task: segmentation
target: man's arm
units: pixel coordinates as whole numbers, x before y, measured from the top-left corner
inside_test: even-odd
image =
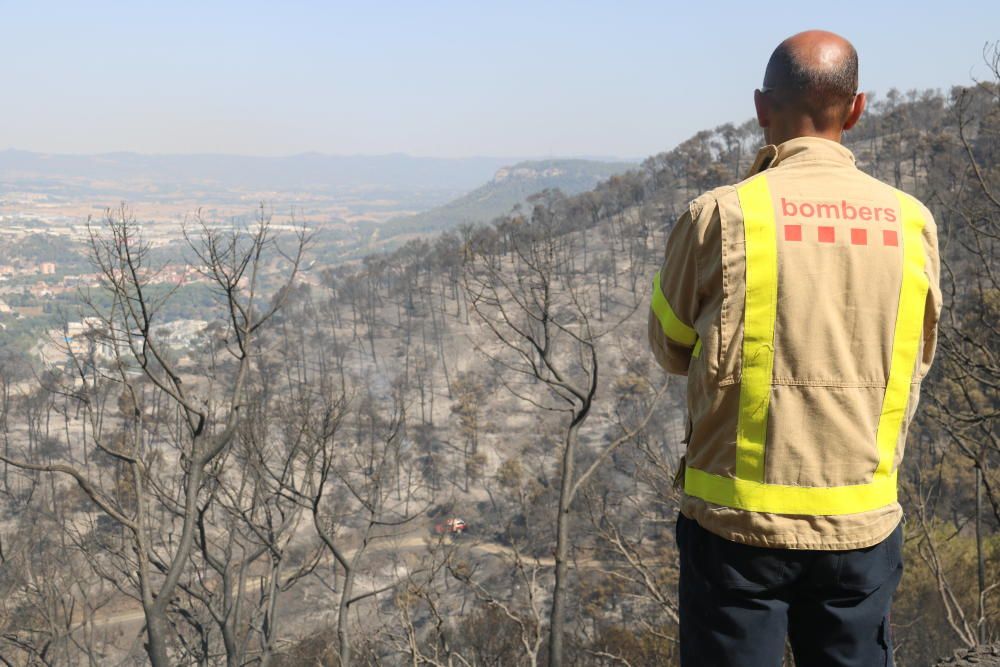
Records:
[[[690,206],[676,223],[668,239],[665,261],[653,280],[651,303],[648,322],[648,334],[651,347],[658,362],[667,372],[686,375],[693,354],[697,356],[701,346],[693,326],[698,314],[698,267],[697,256],[699,237]]]
[[[925,231],[927,254],[925,269],[929,283],[924,312],[923,335],[923,347],[919,370],[919,377],[923,377],[928,372],[934,357],[937,341],[937,329],[943,301],[939,283],[940,279],[940,261],[936,227],[929,211],[924,206],[924,213],[926,222]]]

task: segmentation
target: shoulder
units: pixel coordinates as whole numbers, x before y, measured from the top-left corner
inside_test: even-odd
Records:
[[[696,244],[700,247],[717,245],[718,241],[721,218],[724,209],[732,207],[731,199],[735,201],[735,188],[729,184],[705,192],[689,202],[686,210],[678,222],[678,227],[685,228],[680,233],[689,237],[691,242]]]
[[[923,218],[925,225],[925,229],[930,232],[935,233],[937,226],[932,212],[923,202],[914,196],[904,192],[899,191],[903,197],[909,198],[911,200],[915,203]]]
[[[688,203],[688,210],[692,223],[699,227],[710,224],[713,218],[717,218],[720,207],[730,195],[735,195],[735,187],[731,185],[726,185],[707,191]]]
[[[925,230],[930,233],[936,234],[936,224],[934,216],[930,209],[919,199],[914,195],[888,184],[865,172],[858,170],[858,173],[869,182],[872,186],[881,188],[892,193],[899,199],[908,201],[915,205],[925,223]]]

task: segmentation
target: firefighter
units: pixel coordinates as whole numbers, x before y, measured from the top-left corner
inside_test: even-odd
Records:
[[[915,198],[861,172],[841,139],[865,111],[865,95],[858,92],[858,59],[854,47],[843,38],[825,31],[807,31],[788,38],[774,50],[753,101],[766,142],[744,181],[707,192],[691,202],[670,233],[664,263],[654,279],[648,332],[655,358],[666,371],[687,376],[688,433],[678,478],[684,494],[676,528],[680,560],[680,653],[683,666],[780,666],[787,637],[801,667],[892,665],[889,606],[902,573],[902,510],[897,501],[897,477],[907,431],[918,402],[920,383],[932,363],[941,304],[936,226],[929,210]]]

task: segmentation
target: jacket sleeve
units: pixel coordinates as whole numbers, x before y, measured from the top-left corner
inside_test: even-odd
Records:
[[[692,211],[693,203],[676,223],[668,239],[664,263],[653,279],[651,287],[651,305],[648,318],[648,337],[656,360],[667,372],[686,375],[692,356],[701,350],[694,324],[698,314],[698,261],[699,237]]]
[[[926,257],[925,269],[928,280],[928,288],[924,312],[923,335],[923,347],[918,376],[922,377],[926,375],[933,361],[937,342],[937,331],[943,300],[940,288],[940,260],[936,226],[930,213],[925,207],[924,213],[927,223],[925,227]]]

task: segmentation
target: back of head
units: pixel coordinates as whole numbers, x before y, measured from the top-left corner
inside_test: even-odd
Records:
[[[772,95],[776,108],[784,112],[797,113],[810,117],[818,129],[842,124],[849,113],[858,88],[858,58],[856,50],[847,40],[833,33],[813,30],[797,34],[783,41],[772,53],[765,74],[763,91]]]

